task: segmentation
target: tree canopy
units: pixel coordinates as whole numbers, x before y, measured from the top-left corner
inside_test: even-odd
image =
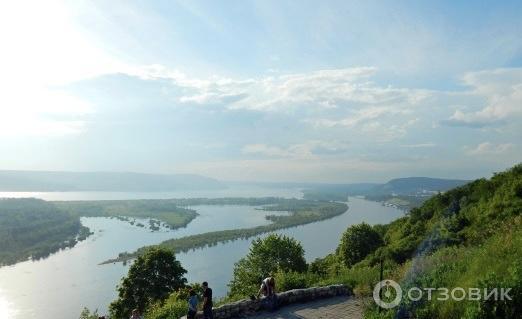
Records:
[[[77,242],[83,240],[90,234],[89,229],[81,225],[80,218],[59,210],[53,203],[33,198],[11,198],[7,199],[0,199],[0,266],[7,264],[12,264],[29,258],[35,260],[46,257],[52,253],[62,249],[75,246]]]
[[[287,272],[295,271],[300,272],[304,271],[308,268],[304,256],[304,250],[299,242],[292,238],[282,235],[276,234],[272,234],[263,239],[257,239],[253,241],[247,256],[236,263],[233,274],[233,278],[229,285],[231,295],[247,295],[255,292],[263,278],[278,271]]]
[[[148,305],[156,301],[165,299],[174,291],[185,286],[187,281],[184,275],[186,271],[176,259],[174,254],[171,251],[159,248],[152,248],[137,258],[130,268],[127,277],[124,277],[118,287],[118,299],[110,305],[111,318],[125,318],[129,316],[132,310],[136,308],[143,312]]]
[[[347,267],[349,267],[357,263],[362,260],[371,253],[372,253],[383,244],[383,241],[380,234],[371,226],[365,223],[355,225],[351,226],[344,232],[337,250],[337,252]]]

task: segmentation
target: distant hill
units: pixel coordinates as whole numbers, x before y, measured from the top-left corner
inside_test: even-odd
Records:
[[[323,200],[342,201],[346,201],[348,196],[366,195],[369,192],[380,184],[368,183],[355,183],[353,184],[322,184],[310,185],[302,190],[304,198],[312,200]]]
[[[403,204],[393,203],[394,206],[399,206],[406,209],[417,206],[432,195],[439,192],[444,192],[448,190],[468,183],[470,181],[464,180],[458,180],[434,178],[422,177],[409,177],[393,179],[384,184],[366,183],[344,184],[325,184],[307,185],[308,187],[303,190],[304,198],[315,200],[326,200],[345,201],[348,196],[364,196],[368,199],[383,202],[398,196],[403,200]]]
[[[420,194],[428,192],[443,192],[448,190],[468,183],[468,180],[442,179],[438,178],[418,177],[409,177],[405,178],[401,178],[393,179],[384,184],[378,185],[372,188],[370,192],[376,195],[379,194],[387,194],[410,195]]]
[[[221,189],[227,187],[215,179],[197,175],[187,174],[175,174],[169,175],[117,172],[71,172],[49,171],[20,171],[0,170],[0,191],[163,191],[186,190],[202,190]]]

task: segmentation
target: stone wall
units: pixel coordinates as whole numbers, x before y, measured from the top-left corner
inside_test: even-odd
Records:
[[[297,289],[291,290],[277,294],[278,305],[282,306],[295,303],[302,303],[318,299],[351,294],[351,292],[349,288],[343,285],[330,285],[332,286],[320,287],[316,287],[304,289]],[[213,309],[215,319],[224,319],[240,317],[260,311],[262,307],[260,299],[252,300],[245,299],[233,303],[222,305]],[[196,318],[203,318],[202,312],[198,312]]]

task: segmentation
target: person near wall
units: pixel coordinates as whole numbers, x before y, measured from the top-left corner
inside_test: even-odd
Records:
[[[270,276],[264,279],[263,278],[257,297],[259,298],[262,294],[263,296],[263,303],[268,310],[274,311],[277,307],[277,298],[275,286],[275,280],[273,276]]]
[[[212,299],[212,289],[208,287],[208,283],[206,281],[202,283],[202,285],[204,290],[203,295],[203,313],[204,319],[213,319],[213,315],[212,306],[213,306]]]
[[[189,292],[188,307],[187,319],[194,319],[197,313],[198,298],[194,290],[192,288]]]

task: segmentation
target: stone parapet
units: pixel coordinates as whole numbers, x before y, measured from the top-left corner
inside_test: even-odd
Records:
[[[319,299],[345,295],[351,295],[351,291],[346,285],[329,285],[331,286],[319,287],[315,287],[303,289],[296,289],[283,292],[277,294],[278,306],[283,306],[295,303],[303,303]],[[217,319],[227,319],[247,316],[262,310],[262,299],[251,300],[245,299],[213,308],[214,318]],[[203,319],[203,314],[200,310],[196,316],[197,319]],[[186,317],[181,318],[185,319]]]

